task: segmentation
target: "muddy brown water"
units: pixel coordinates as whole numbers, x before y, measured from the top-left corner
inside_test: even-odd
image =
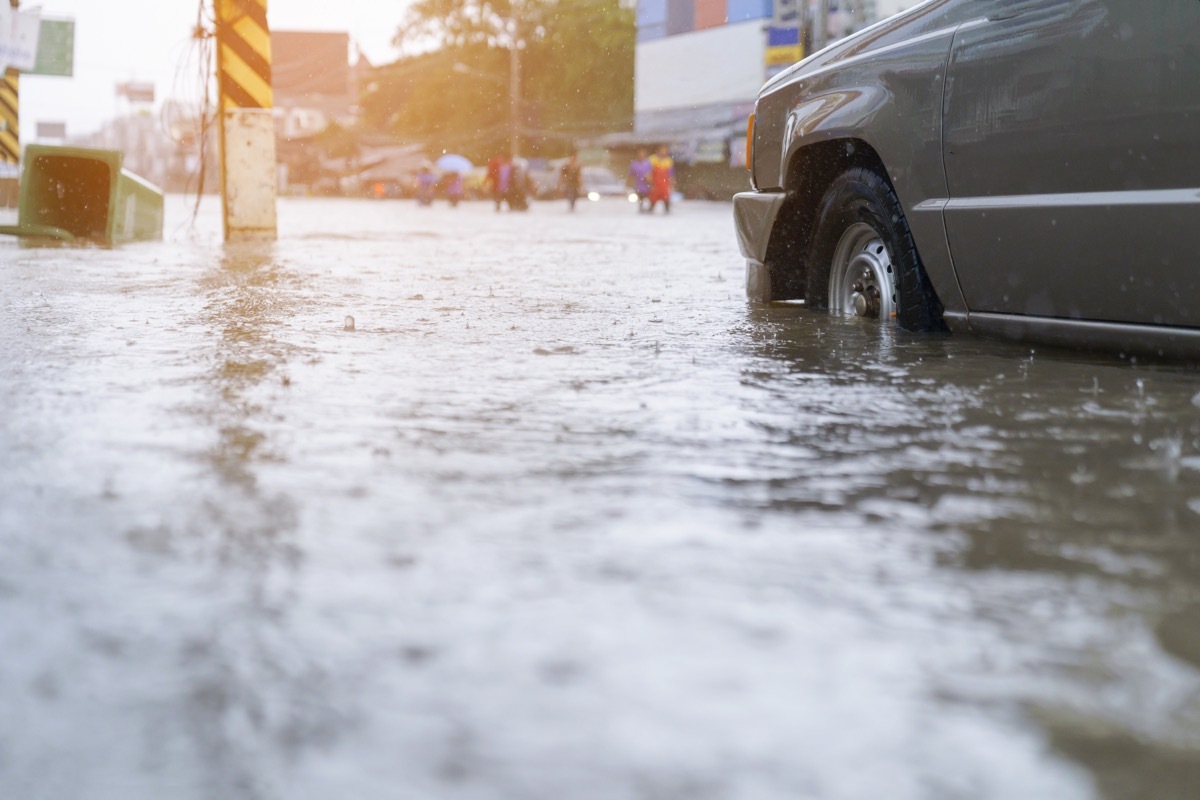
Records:
[[[212,201],[190,225],[185,200],[169,197],[167,241],[112,249],[0,247],[0,798],[49,798],[821,798],[1196,798],[1200,788],[1200,385],[1196,371],[956,337],[895,336],[792,306],[748,307],[727,204],[680,203],[670,217],[647,217],[616,201],[497,215],[486,205],[424,209],[405,202],[281,199],[278,242],[225,247]]]

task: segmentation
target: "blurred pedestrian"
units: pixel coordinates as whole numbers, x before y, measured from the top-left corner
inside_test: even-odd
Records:
[[[639,213],[646,212],[651,183],[652,166],[646,149],[639,148],[635,158],[630,165],[628,177],[630,186],[637,195]]]
[[[462,176],[460,173],[453,171],[444,175],[441,182],[443,194],[449,202],[452,207],[456,207],[463,196],[464,192],[464,186]]]
[[[653,212],[659,201],[664,203],[664,213],[669,213],[674,177],[674,164],[666,145],[659,145],[656,154],[650,157],[651,172],[649,196],[649,214]]]
[[[567,200],[569,210],[573,212],[582,186],[582,177],[581,166],[576,152],[572,152],[559,169],[558,186],[559,190]]]
[[[489,186],[495,205],[495,211],[500,212],[502,203],[509,202],[513,173],[513,166],[511,158],[505,153],[491,158],[488,163],[485,183]],[[508,207],[511,209],[511,202]]]
[[[509,156],[510,169],[508,182],[505,194],[505,198],[510,211],[528,211],[528,196],[532,189],[532,181],[525,161],[514,156]]]
[[[434,197],[436,182],[436,177],[429,166],[423,164],[418,173],[417,178],[416,197],[419,205],[426,206],[431,205]]]

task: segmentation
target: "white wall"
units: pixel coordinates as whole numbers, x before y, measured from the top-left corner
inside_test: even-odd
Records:
[[[744,102],[755,97],[765,80],[765,21],[761,19],[678,35],[637,44],[635,64],[635,112],[706,105],[725,102]]]

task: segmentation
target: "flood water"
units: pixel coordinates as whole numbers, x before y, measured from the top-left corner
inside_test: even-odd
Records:
[[[0,246],[0,798],[44,799],[399,798],[418,800],[858,800],[1143,798],[1193,800],[1200,795],[1200,382],[1196,371],[961,338],[893,335],[791,306],[747,306],[728,204],[681,203],[671,216],[640,216],[628,204],[536,205],[528,214],[496,214],[485,204],[423,209],[406,202],[281,199],[278,242],[225,247],[213,199],[190,224],[186,200],[169,197],[166,241],[110,249]]]

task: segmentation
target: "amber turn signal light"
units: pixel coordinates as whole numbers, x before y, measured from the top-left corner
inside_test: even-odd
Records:
[[[753,156],[752,150],[754,129],[755,116],[753,113],[748,116],[745,147],[745,165],[748,170],[752,170]]]

